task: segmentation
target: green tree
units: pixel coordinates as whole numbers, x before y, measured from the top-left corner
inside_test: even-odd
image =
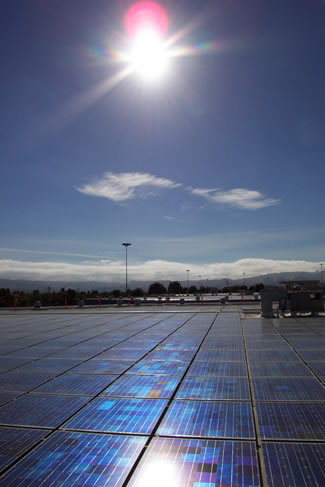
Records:
[[[149,287],[148,294],[151,295],[157,295],[166,294],[167,292],[167,291],[164,285],[159,282],[153,282]]]
[[[171,294],[180,294],[184,292],[184,290],[179,281],[173,281],[169,283],[168,288],[168,293]]]

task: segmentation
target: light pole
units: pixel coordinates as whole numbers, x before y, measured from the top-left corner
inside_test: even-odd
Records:
[[[190,269],[186,270],[187,274],[187,287],[189,293],[189,274],[190,270],[188,270]]]
[[[320,281],[322,284],[323,280],[323,264],[321,263],[320,265],[321,269],[320,274]]]
[[[128,284],[127,277],[127,247],[131,245],[131,243],[125,242],[121,244],[125,247],[126,253],[126,279],[125,292],[127,293]]]

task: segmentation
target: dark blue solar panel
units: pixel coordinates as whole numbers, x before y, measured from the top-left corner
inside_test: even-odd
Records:
[[[0,375],[0,390],[5,391],[24,392],[28,392],[36,387],[52,378],[53,378],[53,374],[47,373],[24,373],[12,371]]]
[[[141,399],[115,398],[97,398],[87,405],[87,406],[64,425],[64,428],[81,430],[123,433],[150,434],[167,403],[165,400]]]
[[[131,479],[128,487],[145,487],[149,486],[166,487],[202,487],[229,486],[256,487],[260,486],[255,444],[251,442],[243,442],[170,438],[154,438]]]
[[[2,470],[18,458],[47,434],[47,431],[34,429],[24,429],[0,427],[0,470]],[[5,485],[1,480],[0,484]]]
[[[299,350],[299,354],[302,358],[303,360],[308,361],[324,361],[325,364],[325,349],[323,350]]]
[[[299,400],[303,401],[314,400],[325,400],[325,388],[316,379],[311,377],[312,378],[255,378],[253,382],[255,398],[258,402],[260,400],[266,401],[287,400]]]
[[[47,427],[56,427],[72,414],[85,404],[90,399],[86,397],[60,396],[45,396],[28,394],[17,398],[16,400],[0,407],[0,424],[5,425],[15,425]]]
[[[195,361],[201,361],[205,362],[214,361],[212,362],[218,361],[222,362],[223,361],[245,361],[245,354],[244,350],[229,350],[226,347],[213,350],[200,350],[195,357]]]
[[[321,376],[325,376],[325,361],[323,362],[308,362],[308,365],[316,375]]]
[[[0,406],[8,402],[17,397],[18,394],[7,392],[0,392]]]
[[[291,350],[262,350],[264,351],[258,350],[248,350],[248,360],[253,362],[274,361],[272,362],[283,361],[300,361],[300,360],[296,353]]]
[[[188,366],[188,362],[178,362],[156,361],[142,360],[135,365],[129,370],[125,374],[142,375],[183,375],[185,371]]]
[[[195,353],[195,351],[187,350],[155,350],[147,355],[146,358],[147,360],[170,361],[179,361],[190,362],[192,359]]]
[[[190,401],[177,400],[172,403],[157,432],[160,435],[173,436],[231,438],[254,438],[254,432],[251,405],[244,402],[240,403],[236,402]]]
[[[82,348],[78,349],[75,347],[71,348],[67,348],[63,350],[56,352],[52,355],[51,354],[51,359],[72,359],[79,363],[84,360],[90,359],[91,358],[99,354],[101,352],[97,350],[89,348],[87,349]]]
[[[258,361],[255,362],[249,361],[251,374],[254,377],[304,377],[313,375],[303,363],[295,362],[266,362],[262,363]]]
[[[96,395],[106,387],[118,377],[117,375],[97,375],[75,374],[65,374],[46,383],[37,388],[32,392],[38,392],[58,394],[81,395]]]
[[[31,347],[18,350],[10,353],[10,357],[20,357],[33,358],[33,359],[45,357],[54,353],[59,349],[55,348],[46,348],[35,346],[36,347]]]
[[[115,349],[115,347],[111,349],[102,353],[96,357],[96,359],[105,360],[127,360],[133,362],[135,362],[142,358],[142,357],[148,352],[144,350],[122,349]]]
[[[186,377],[177,393],[176,398],[183,399],[222,400],[229,399],[236,400],[250,400],[249,386],[247,378],[240,378],[220,377],[216,378],[208,377]]]
[[[126,376],[124,375],[118,379],[115,383],[108,387],[105,391],[101,393],[102,396],[123,397],[154,398],[170,398],[175,389],[180,381],[180,377],[166,376],[131,376],[133,375]]]
[[[0,357],[0,372],[5,372],[14,369],[30,362],[30,359],[28,359],[12,357],[6,356],[8,357]]]
[[[296,486],[321,487],[325,485],[325,444],[316,443],[312,444],[286,443],[273,443],[265,442],[263,445],[263,451],[266,469],[267,478],[269,487],[281,487]]]
[[[73,373],[77,373],[100,374],[120,374],[124,372],[128,368],[133,364],[129,361],[103,360],[98,360],[92,359],[78,366],[73,369]]]
[[[288,351],[292,351],[292,350],[288,344],[286,343],[284,339],[282,339],[283,341],[269,339],[265,339],[262,341],[246,341],[246,346],[247,350],[271,350]]]
[[[297,403],[292,402],[272,403],[265,403],[257,402],[257,411],[260,434],[263,439],[289,439],[314,440],[325,439],[325,403]]]
[[[247,376],[247,371],[246,366],[244,362],[194,362],[187,373],[188,376],[240,376],[244,377]]]
[[[48,486],[57,486],[61,485],[79,487],[103,486],[112,487],[121,487],[145,443],[145,438],[113,435],[113,436],[96,434],[67,432],[57,432],[47,439],[43,443],[30,453],[19,463],[9,470],[2,479],[1,485],[9,487],[15,487],[19,485]]]
[[[80,363],[80,360],[65,359],[43,358],[38,360],[37,360],[21,367],[20,366],[19,372],[36,372],[51,371],[60,373],[70,369],[74,367]]]

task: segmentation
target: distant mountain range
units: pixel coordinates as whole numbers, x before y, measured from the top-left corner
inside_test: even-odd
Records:
[[[32,291],[37,289],[42,292],[51,291],[57,291],[63,288],[67,289],[71,288],[76,290],[85,291],[97,290],[101,292],[106,291],[111,291],[115,289],[124,289],[124,283],[118,282],[82,281],[42,281],[20,280],[0,279],[0,288],[8,288],[12,291]],[[281,281],[296,280],[315,280],[315,273],[307,272],[285,272],[283,273],[274,273],[250,277],[245,277],[245,283],[248,287],[258,283],[262,283],[267,286],[277,286]],[[243,278],[237,279],[214,279],[190,280],[190,285],[216,287],[220,289],[227,286],[240,285],[244,282]],[[139,281],[135,280],[129,282],[129,288],[132,289],[139,287],[146,291],[153,281]],[[160,282],[167,287],[170,281],[168,280],[160,280]],[[180,282],[184,287],[188,283],[184,280]]]

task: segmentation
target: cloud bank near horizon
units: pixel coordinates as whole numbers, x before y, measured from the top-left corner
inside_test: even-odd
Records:
[[[291,272],[315,272],[320,263],[301,260],[280,260],[247,258],[228,263],[214,263],[198,265],[164,260],[151,260],[128,265],[128,273],[129,281],[136,280],[140,281],[171,280],[187,281],[186,269],[190,269],[190,280],[197,281],[200,274],[203,280],[222,279],[222,278],[237,279],[242,278],[244,271],[247,278],[270,273]],[[125,278],[125,261],[100,260],[93,262],[72,263],[60,262],[39,262],[4,259],[0,261],[0,278],[5,279],[61,281],[80,281],[119,282],[123,283]]]
[[[177,183],[169,179],[158,177],[147,173],[131,172],[119,173],[105,172],[101,178],[96,178],[91,182],[75,189],[84,194],[97,197],[103,197],[111,200],[117,203],[137,198],[146,198],[154,195],[153,189],[166,189],[183,188],[192,195],[199,196],[212,203],[226,205],[244,210],[254,210],[279,204],[280,200],[276,199],[266,198],[260,191],[243,188],[236,188],[225,191],[217,189],[184,187],[182,183]]]

